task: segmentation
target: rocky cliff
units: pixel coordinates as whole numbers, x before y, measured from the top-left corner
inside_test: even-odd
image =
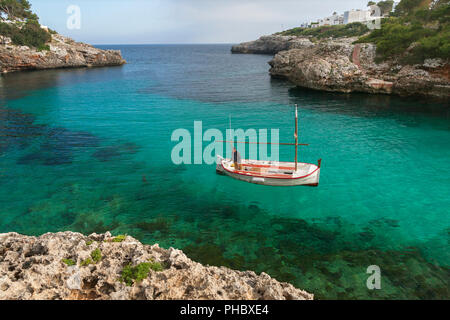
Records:
[[[50,233],[37,237],[22,236],[16,233],[0,234],[0,300],[5,299],[302,299],[312,299],[313,295],[298,289],[287,283],[281,283],[264,273],[258,275],[250,271],[242,272],[220,267],[204,266],[189,259],[182,251],[171,248],[167,250],[160,248],[157,244],[150,246],[142,244],[130,236],[112,237],[110,233],[85,236],[79,233],[65,232],[54,234]]]
[[[444,99],[450,99],[450,63],[441,59],[430,59],[419,65],[403,65],[395,61],[380,63],[375,63],[375,55],[376,47],[372,44],[352,44],[358,38],[345,38],[324,40],[313,43],[307,38],[300,38],[293,36],[278,36],[274,35],[263,37],[253,42],[243,43],[232,48],[233,53],[272,53],[276,55],[270,63],[270,75],[275,78],[283,78],[289,80],[298,86],[319,90],[341,92],[359,92],[393,94],[405,96],[414,96],[414,95]]]
[[[264,36],[255,41],[247,42],[232,46],[231,52],[236,53],[240,53],[267,54],[275,54],[281,51],[293,49],[298,48],[302,48],[309,47],[314,45],[309,39],[305,38],[299,38],[295,36],[284,36],[270,35],[268,36]]]
[[[122,57],[120,51],[112,50],[101,50],[93,47],[87,44],[76,42],[69,38],[58,34],[52,34],[52,41],[48,44],[50,49],[41,51],[25,46],[12,45],[10,38],[0,36],[0,72],[4,73],[17,71],[62,68],[89,67],[114,66],[126,63]]]

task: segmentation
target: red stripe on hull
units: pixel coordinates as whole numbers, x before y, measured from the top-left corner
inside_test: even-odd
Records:
[[[292,180],[305,178],[310,176],[319,170],[320,168],[317,167],[314,171],[304,176],[298,177],[292,178],[294,177],[288,177],[280,175],[258,175],[250,173],[246,171],[232,171],[227,169],[223,164],[223,162],[222,161],[221,165],[224,170],[230,173],[244,176],[248,176],[260,178],[264,178],[281,179],[292,179]]]

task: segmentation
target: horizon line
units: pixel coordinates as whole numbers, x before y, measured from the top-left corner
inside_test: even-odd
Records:
[[[229,43],[227,42],[211,42],[199,43],[194,42],[192,43],[93,43],[90,45],[220,45],[232,45],[240,43],[238,42]]]

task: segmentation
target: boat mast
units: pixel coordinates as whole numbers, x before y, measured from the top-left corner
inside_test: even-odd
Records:
[[[231,113],[229,116],[229,127],[230,137],[231,153],[231,159],[233,159],[233,152],[234,144],[232,132],[231,117]]]
[[[295,105],[295,171],[297,171],[298,165],[298,107],[296,103]]]

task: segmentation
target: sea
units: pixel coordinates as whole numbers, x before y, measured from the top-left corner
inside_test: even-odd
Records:
[[[230,44],[212,45],[107,45],[101,49],[120,49],[128,64],[118,67],[50,70],[7,74],[0,77],[0,231],[35,235],[69,230],[86,234],[110,231],[113,235],[128,234],[145,243],[181,249],[192,259],[205,264],[261,272],[315,294],[315,299],[449,299],[450,259],[450,111],[448,103],[426,99],[356,93],[347,94],[322,92],[298,88],[288,81],[270,78],[268,62],[273,56],[232,54]],[[298,154],[300,162],[316,163],[323,159],[319,187],[272,187],[251,184],[216,174],[215,165],[199,161],[174,164],[172,152],[177,143],[172,134],[180,128],[194,136],[194,122],[201,122],[203,132],[215,128],[225,134],[231,123],[232,129],[278,130],[280,142],[294,142],[294,104],[299,106],[299,141],[310,146],[300,146]],[[279,146],[280,161],[294,161],[294,151],[291,146]],[[380,282],[374,287],[375,276]]]

